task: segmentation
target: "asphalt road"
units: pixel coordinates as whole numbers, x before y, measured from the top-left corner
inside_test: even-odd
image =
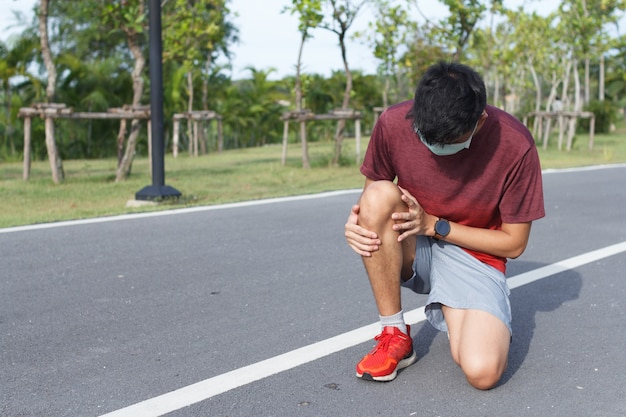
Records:
[[[377,329],[377,314],[360,258],[345,245],[342,226],[359,192],[353,191],[204,208],[0,230],[0,415],[5,416],[232,416],[574,416],[626,417],[626,272],[626,165],[605,168],[548,172],[544,174],[547,217],[534,223],[529,245],[523,256],[509,263],[514,337],[507,371],[501,383],[489,392],[472,389],[451,359],[446,337],[421,319],[425,298],[403,289],[404,308],[414,329],[413,336],[419,361],[389,383],[365,382],[354,377],[354,365],[373,345]]]

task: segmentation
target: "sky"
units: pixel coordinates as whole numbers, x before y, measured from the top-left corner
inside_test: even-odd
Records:
[[[284,7],[291,4],[291,0],[230,0],[229,4],[232,11],[238,13],[233,22],[239,29],[240,43],[233,48],[232,78],[245,78],[250,74],[246,67],[251,66],[258,70],[275,69],[270,75],[270,79],[278,79],[294,74],[300,40],[297,17],[281,12]],[[328,76],[334,71],[343,71],[343,65],[336,35],[326,30],[318,29],[312,32],[313,36],[304,46],[303,57],[303,71]],[[21,11],[27,18],[28,22],[32,16],[32,9],[38,0],[0,0],[0,40],[6,41],[11,34],[21,30],[9,27],[16,24],[12,11]],[[348,63],[351,70],[360,70],[366,73],[375,73],[377,64],[370,50],[361,41],[349,40],[347,45]],[[526,3],[528,10],[537,10],[541,13],[553,11],[559,4],[559,0],[505,0],[505,5],[512,8]],[[444,17],[446,9],[434,0],[420,0],[422,11],[430,17]],[[366,29],[368,23],[372,18],[371,10],[364,8],[348,33]],[[414,19],[419,19],[416,11]]]

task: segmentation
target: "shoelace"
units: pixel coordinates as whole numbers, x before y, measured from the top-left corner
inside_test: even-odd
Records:
[[[380,349],[384,350],[388,350],[388,348],[392,339],[392,338],[396,335],[385,332],[384,332],[374,337],[374,339],[379,342],[374,348],[371,353],[373,354],[379,350]],[[402,334],[397,336],[402,338]]]

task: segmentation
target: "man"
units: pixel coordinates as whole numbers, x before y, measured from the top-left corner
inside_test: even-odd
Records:
[[[448,333],[452,358],[461,367],[470,385],[480,389],[489,389],[498,382],[506,368],[510,342],[512,337],[509,291],[505,278],[506,259],[520,256],[527,245],[532,221],[545,216],[540,165],[533,137],[516,118],[497,108],[486,105],[485,85],[480,76],[467,66],[453,63],[439,63],[427,69],[416,90],[414,100],[392,106],[383,113],[374,128],[361,170],[366,178],[364,190],[357,205],[353,206],[345,227],[345,236],[350,247],[361,256],[368,275],[380,317],[382,331],[376,338],[378,345],[357,364],[357,376],[368,380],[389,381],[395,378],[398,370],[410,366],[416,359],[409,328],[404,321],[401,300],[401,285],[429,295],[425,313],[433,326]]]

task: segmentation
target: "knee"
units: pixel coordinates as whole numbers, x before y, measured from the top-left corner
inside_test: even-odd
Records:
[[[382,217],[388,220],[388,215],[395,210],[396,205],[402,202],[401,197],[402,193],[396,184],[390,181],[383,180],[371,183],[363,192],[359,201],[360,209],[360,218],[365,221]]]
[[[478,389],[483,390],[487,390],[493,388],[499,381],[506,368],[506,361],[503,362],[496,359],[488,358],[474,358],[469,361],[462,361],[460,365],[464,373],[469,384]]]

